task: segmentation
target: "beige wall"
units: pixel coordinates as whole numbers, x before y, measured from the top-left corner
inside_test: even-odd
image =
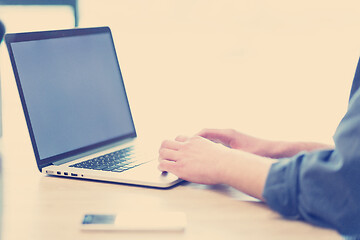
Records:
[[[334,131],[346,108],[348,95],[360,50],[360,1],[235,1],[230,0],[220,1],[193,0],[175,1],[135,1],[131,0],[113,1],[102,1],[103,5],[99,6],[97,1],[81,0],[80,5],[81,12],[80,24],[84,26],[108,25],[112,27],[125,80],[138,124],[146,128],[150,125],[166,129],[173,134],[185,132],[192,133],[203,127],[231,127],[258,135],[277,138],[312,140],[330,142]]]
[[[171,137],[181,133],[191,134],[204,127],[233,128],[260,136],[290,140],[295,139],[331,142],[331,138],[339,121],[346,110],[348,95],[359,54],[360,42],[360,1],[265,1],[255,0],[251,1],[159,0],[105,0],[101,1],[89,0],[79,0],[80,27],[109,25],[113,31],[119,59],[138,131],[146,135],[156,135],[160,138]],[[3,110],[10,114],[22,114],[16,95],[11,96],[15,96]],[[47,22],[46,28],[68,27],[72,19],[64,21],[62,16],[54,19],[54,24]],[[16,92],[11,73],[1,80],[6,82],[7,95]],[[20,29],[22,25],[20,20],[14,26]],[[2,56],[5,51],[2,46]]]

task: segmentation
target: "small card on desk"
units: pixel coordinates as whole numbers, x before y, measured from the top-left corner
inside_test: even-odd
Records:
[[[181,231],[185,229],[186,225],[186,215],[182,212],[121,212],[116,214],[85,214],[85,215],[82,221],[81,228],[83,230],[101,230],[134,231]]]

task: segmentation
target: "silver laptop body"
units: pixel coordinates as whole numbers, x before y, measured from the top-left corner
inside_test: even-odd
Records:
[[[139,146],[130,108],[110,29],[106,27],[90,28],[7,34],[5,38],[33,148],[38,168],[42,173],[72,178],[89,179],[156,187],[167,188],[176,184],[182,180],[171,174],[163,174],[157,168],[157,154],[148,155]]]

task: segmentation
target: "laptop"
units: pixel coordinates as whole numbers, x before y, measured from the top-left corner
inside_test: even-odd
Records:
[[[163,174],[157,167],[158,163],[156,154],[148,155],[142,149],[137,136],[129,104],[110,29],[106,27],[80,28],[62,30],[7,34],[5,38],[32,145],[38,168],[44,174],[75,178],[105,181],[163,188],[171,187],[182,180],[170,173]]]

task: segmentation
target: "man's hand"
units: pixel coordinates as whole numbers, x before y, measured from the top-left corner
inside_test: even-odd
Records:
[[[189,138],[183,136],[179,136],[174,140],[165,140],[162,144],[159,151],[159,169],[163,171],[168,171],[185,180],[203,184],[216,184],[223,183],[222,176],[228,167],[226,163],[227,159],[231,158],[231,152],[232,150],[224,146],[210,141],[200,136],[196,136]]]
[[[181,136],[173,140],[165,140],[162,144],[159,151],[159,170],[171,172],[180,178],[188,181],[203,184],[227,184],[236,188],[256,198],[262,199],[262,193],[267,175],[270,167],[274,160],[272,160],[239,150],[229,148],[223,145],[215,143],[200,136],[196,136],[189,138]]]

